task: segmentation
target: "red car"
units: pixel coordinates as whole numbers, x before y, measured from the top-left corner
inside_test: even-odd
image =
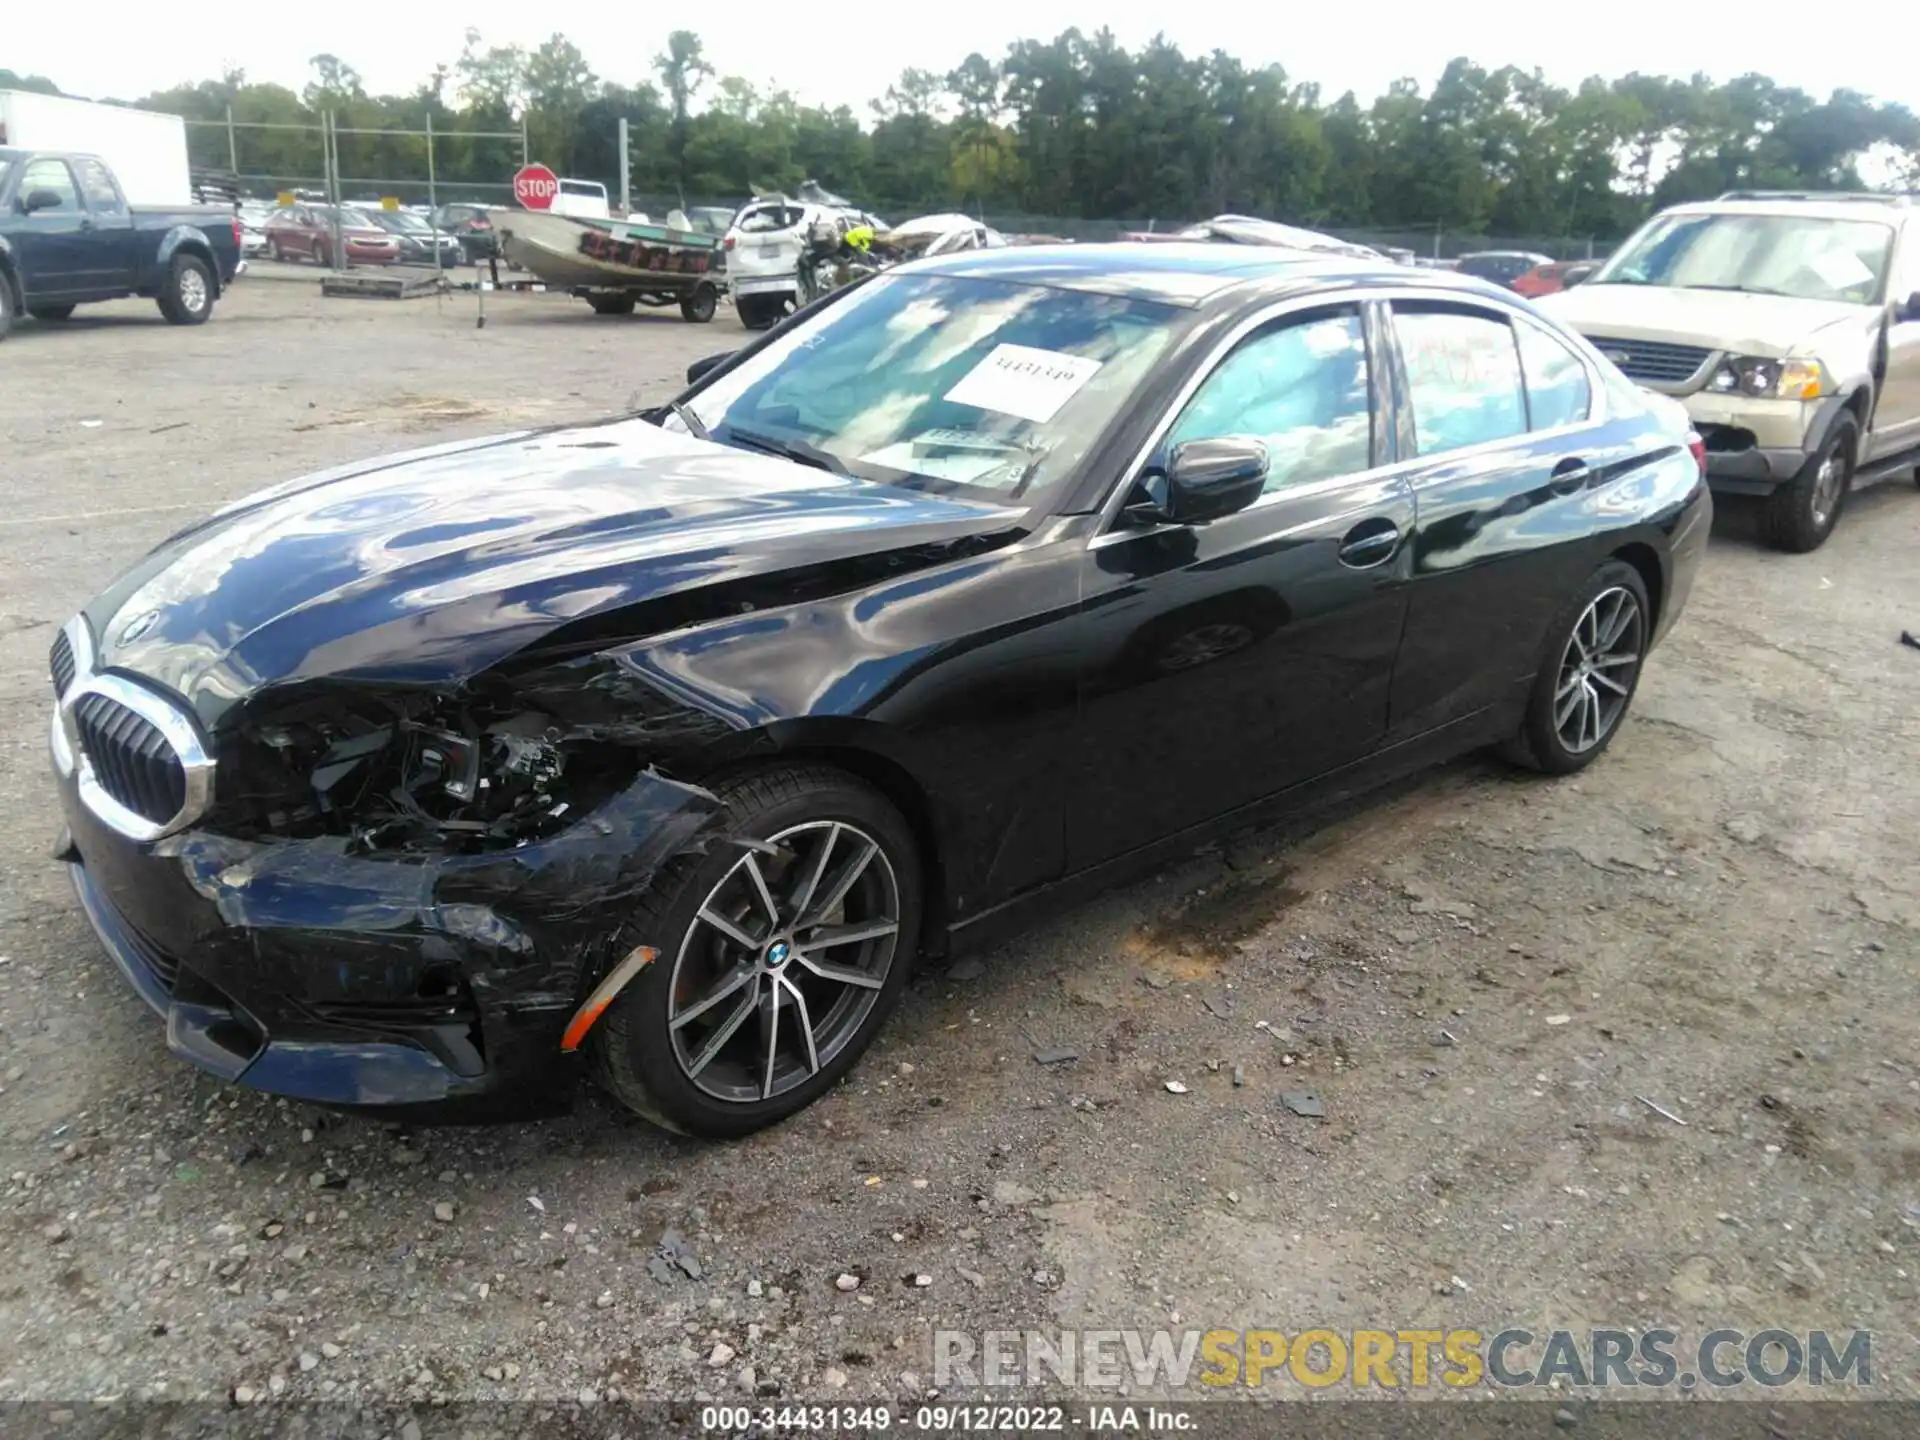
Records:
[[[1571,288],[1589,277],[1603,263],[1594,259],[1540,264],[1515,277],[1510,283],[1510,288],[1525,298],[1536,298]]]
[[[335,211],[333,206],[303,202],[275,210],[265,224],[268,252],[275,260],[310,258],[322,265],[334,264]],[[338,211],[338,239],[345,258],[350,262],[388,264],[398,261],[400,250],[398,238],[355,210],[343,208]]]

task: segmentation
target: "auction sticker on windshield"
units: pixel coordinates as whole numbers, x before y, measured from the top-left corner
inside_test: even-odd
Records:
[[[1044,425],[1099,371],[1102,362],[1069,354],[1011,344],[999,344],[945,394],[945,400],[995,411]]]

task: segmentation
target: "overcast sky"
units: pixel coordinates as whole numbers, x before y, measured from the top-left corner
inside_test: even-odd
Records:
[[[975,49],[997,60],[1010,40],[1108,24],[1130,48],[1161,30],[1190,53],[1221,48],[1254,65],[1279,61],[1295,79],[1319,81],[1330,99],[1349,87],[1368,99],[1402,75],[1430,86],[1449,57],[1463,53],[1490,67],[1512,62],[1570,86],[1588,74],[1705,72],[1720,80],[1754,70],[1821,95],[1840,85],[1920,108],[1913,0],[1862,0],[1845,8],[1843,24],[1791,18],[1804,10],[1697,3],[1658,7],[1471,7],[1443,0],[1375,0],[1355,6],[1206,4],[1171,9],[1145,0],[960,0],[891,0],[880,5],[827,6],[723,0],[680,22],[698,30],[718,71],[790,88],[803,102],[852,104],[859,113],[907,65],[944,71]],[[248,0],[203,9],[192,24],[158,22],[152,0],[96,0],[79,10],[25,0],[7,5],[0,29],[0,67],[47,75],[70,93],[128,99],[237,64],[252,78],[302,87],[312,54],[333,51],[359,70],[374,93],[410,91],[437,63],[456,59],[468,24],[493,43],[535,44],[557,27],[580,45],[599,75],[629,82],[645,77],[673,22],[653,20],[660,7],[532,4],[524,0],[467,0],[459,6],[287,5]]]

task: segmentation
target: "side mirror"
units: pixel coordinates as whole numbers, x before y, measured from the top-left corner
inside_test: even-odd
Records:
[[[41,210],[56,209],[62,205],[62,198],[56,190],[41,188],[27,193],[23,200],[25,213],[31,214]]]
[[[1263,491],[1270,469],[1269,451],[1263,442],[1244,435],[1179,442],[1172,450],[1163,476],[1156,477],[1159,483],[1149,486],[1147,496],[1128,508],[1133,514],[1159,523],[1200,524],[1231,514],[1248,507]]]
[[[689,365],[686,372],[686,380],[689,385],[697,382],[717,367],[731,359],[735,352],[721,352],[698,360]]]
[[[1916,322],[1920,324],[1920,291],[1916,291],[1905,300],[1896,316],[1896,320],[1902,323]]]

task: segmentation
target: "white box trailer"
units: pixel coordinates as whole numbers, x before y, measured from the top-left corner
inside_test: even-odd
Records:
[[[163,207],[192,205],[192,193],[185,126],[182,117],[122,106],[16,90],[0,90],[0,146],[98,154],[115,172],[130,204]]]

